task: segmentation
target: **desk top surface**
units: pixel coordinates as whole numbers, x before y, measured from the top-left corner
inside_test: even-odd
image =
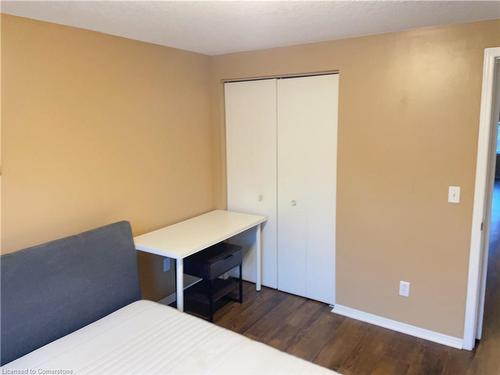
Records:
[[[134,238],[135,245],[136,249],[142,251],[176,259],[182,259],[217,243],[225,240],[260,224],[266,221],[267,217],[259,215],[253,215],[221,210],[215,210],[195,217],[139,236]]]

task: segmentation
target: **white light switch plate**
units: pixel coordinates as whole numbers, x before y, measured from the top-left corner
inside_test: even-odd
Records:
[[[406,281],[400,281],[399,294],[400,296],[409,297],[410,291],[410,283]]]
[[[448,195],[448,202],[451,203],[459,203],[460,201],[460,187],[458,186],[449,186]]]

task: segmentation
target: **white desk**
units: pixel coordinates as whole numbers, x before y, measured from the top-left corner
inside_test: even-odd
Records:
[[[216,210],[161,229],[135,237],[134,240],[136,249],[142,251],[166,257],[176,259],[176,286],[177,306],[178,310],[183,311],[184,300],[183,295],[184,288],[183,283],[183,259],[193,254],[252,228],[256,228],[255,234],[256,250],[256,290],[261,290],[261,224],[267,220],[266,216],[252,215],[220,210]]]

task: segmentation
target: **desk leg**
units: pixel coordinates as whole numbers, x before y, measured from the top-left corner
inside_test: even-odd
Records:
[[[183,259],[176,259],[176,299],[177,309],[182,312],[184,311],[184,299],[183,294],[184,289],[183,280]]]
[[[256,290],[259,291],[261,290],[261,274],[262,262],[261,257],[262,259],[261,250],[261,238],[262,224],[259,224],[256,229]]]

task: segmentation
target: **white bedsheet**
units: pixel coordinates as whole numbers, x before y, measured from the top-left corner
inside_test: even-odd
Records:
[[[2,374],[14,374],[13,370],[20,370],[27,374],[200,374],[332,374],[333,372],[237,334],[171,308],[154,302],[142,300],[131,304],[102,319],[20,358],[2,367]]]

